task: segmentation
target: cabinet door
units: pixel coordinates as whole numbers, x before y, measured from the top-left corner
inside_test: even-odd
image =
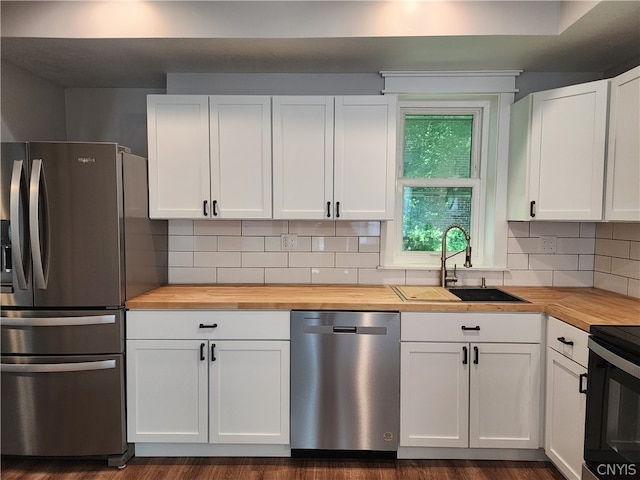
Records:
[[[127,340],[127,429],[129,442],[173,442],[204,443],[208,440],[207,408],[208,402],[207,379],[206,342],[194,340]]]
[[[602,220],[603,207],[605,143],[607,118],[608,80],[603,80],[533,94],[531,136],[530,201],[535,201],[535,220]]]
[[[540,346],[536,344],[501,344],[480,343],[471,345],[470,360],[471,370],[470,374],[469,447],[501,448],[540,448],[539,441],[541,399],[540,394]]]
[[[271,218],[272,209],[271,202],[271,101],[269,96],[210,96],[211,183],[211,217],[216,218],[255,219]]]
[[[312,96],[314,97],[273,97],[273,190],[274,218],[295,219],[314,219],[319,220],[332,218],[333,186],[333,97]]]
[[[335,98],[335,104],[334,203],[335,201],[334,215],[336,219],[378,220],[393,219],[393,214],[395,175],[395,156],[396,98],[392,96],[347,96]]]
[[[547,355],[545,453],[568,480],[579,480],[581,476],[584,443],[586,400],[586,394],[580,392],[581,386],[581,376],[586,376],[587,370],[583,367],[552,349],[548,347]]]
[[[609,127],[607,169],[606,208],[606,220],[640,221],[640,142],[637,135],[640,130],[640,67],[637,67],[611,80],[611,91],[609,117]]]
[[[211,343],[210,382],[210,441],[213,443],[289,444],[289,362],[290,354],[289,341],[221,341]]]
[[[209,142],[209,109],[207,96],[179,95],[148,95],[147,100],[148,159],[149,181],[149,214],[151,218],[203,218],[203,202],[210,200]]]
[[[400,446],[447,447],[468,447],[469,369],[469,346],[465,343],[427,343],[401,342],[401,383]]]

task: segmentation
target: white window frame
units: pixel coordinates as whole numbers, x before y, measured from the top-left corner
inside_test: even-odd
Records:
[[[506,124],[508,132],[510,96],[479,94],[453,95],[440,95],[433,99],[401,97],[398,103],[397,130],[397,155],[394,221],[383,222],[381,230],[381,268],[392,268],[436,270],[440,268],[440,252],[402,252],[403,186],[470,186],[472,190],[472,216],[471,221],[472,261],[475,270],[504,270],[506,263],[506,216],[502,199],[506,201],[506,168],[507,158],[504,137],[499,134]],[[475,114],[474,123],[471,179],[403,179],[404,117],[407,113],[446,114]],[[456,264],[457,257],[449,261]],[[500,240],[504,235],[505,241]]]

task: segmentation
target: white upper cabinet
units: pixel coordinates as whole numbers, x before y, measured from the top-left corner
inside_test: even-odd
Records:
[[[593,82],[534,93],[515,103],[511,111],[511,132],[509,160],[508,220],[602,220],[603,200],[605,145],[607,120],[608,80]]]
[[[209,96],[211,171],[211,205],[208,214],[214,218],[239,218],[254,219],[271,218],[271,99],[267,96]]]
[[[273,97],[273,200],[274,218],[289,219],[314,219],[321,220],[327,218],[327,202],[333,202],[333,131],[334,97],[314,96]]]
[[[370,96],[322,97],[273,97],[274,218],[307,219],[383,220],[393,218],[395,151],[396,98],[392,96]]]
[[[248,96],[153,95],[149,95],[147,100],[148,118],[150,218],[271,218],[271,118],[270,97]]]
[[[640,221],[640,141],[639,137],[640,127],[640,66],[639,66],[611,80],[611,86],[607,164],[607,183],[606,187],[605,216],[606,220],[619,221]]]
[[[210,198],[209,125],[209,109],[207,97],[194,95],[149,95],[147,99],[149,194],[149,213],[151,218],[203,218],[203,201]]]

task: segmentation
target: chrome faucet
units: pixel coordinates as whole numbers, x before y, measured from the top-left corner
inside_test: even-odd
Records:
[[[456,255],[464,251],[465,253],[465,260],[464,267],[468,268],[472,267],[471,260],[471,253],[470,236],[466,230],[459,224],[451,224],[445,231],[442,238],[441,269],[441,286],[446,288],[450,282],[454,284],[458,281],[456,274],[456,269],[455,265],[453,275],[449,275],[446,268],[446,260],[451,257]],[[461,230],[464,234],[467,245],[466,249],[455,252],[448,256],[446,255],[447,251],[446,246],[448,232],[455,228]]]

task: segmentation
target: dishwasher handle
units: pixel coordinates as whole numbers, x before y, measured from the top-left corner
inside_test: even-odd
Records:
[[[334,326],[333,329],[333,333],[353,333],[353,334],[357,333],[357,327],[353,326]]]

